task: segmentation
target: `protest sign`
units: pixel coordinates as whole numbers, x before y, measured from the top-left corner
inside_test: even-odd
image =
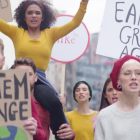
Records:
[[[26,131],[23,127],[23,121],[24,121],[30,117],[31,117],[31,103],[30,94],[29,79],[29,75],[27,71],[23,70],[9,70],[5,71],[0,71],[0,139],[3,140],[32,140],[32,136],[30,135],[28,131]]]
[[[12,22],[13,21],[11,7],[10,0],[0,0],[0,18],[7,22]]]
[[[51,60],[52,59],[58,62],[62,62],[62,70],[61,87],[61,93],[63,96],[64,92],[65,74],[65,63],[68,63],[73,62],[79,59],[86,51],[89,45],[90,40],[90,36],[87,28],[83,22],[82,22],[79,27],[74,30],[62,38],[60,39],[54,44],[51,56]],[[60,26],[64,25],[69,22],[73,19],[73,16],[67,15],[60,15],[59,17],[58,15],[56,22],[54,26]]]
[[[121,58],[126,55],[132,55],[137,57],[140,58],[140,7],[139,9],[140,1],[138,0],[107,0],[104,16],[102,25],[101,32],[99,38],[97,49],[96,53],[100,55],[106,56],[118,59]]]
[[[51,56],[52,59],[59,62],[65,63],[69,63],[75,61],[81,57],[86,51],[89,45],[90,39],[89,33],[84,23],[82,22],[79,27],[75,29],[75,30],[71,32],[67,35],[60,39],[54,44]],[[67,23],[73,19],[73,16],[65,15],[61,15],[57,17],[57,22],[56,20],[55,26],[61,26]]]

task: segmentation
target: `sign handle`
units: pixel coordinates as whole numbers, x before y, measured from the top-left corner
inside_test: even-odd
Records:
[[[64,95],[64,91],[65,81],[65,70],[66,64],[64,63],[62,63],[62,69],[61,82],[61,95]]]

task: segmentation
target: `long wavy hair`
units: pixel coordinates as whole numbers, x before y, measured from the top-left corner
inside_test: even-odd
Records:
[[[108,85],[111,81],[110,77],[109,79],[108,77],[107,80],[105,82],[102,93],[101,101],[99,111],[103,109],[104,108],[108,107],[110,105],[107,99],[107,97],[106,99],[104,95],[106,94],[106,90]]]
[[[52,24],[56,21],[56,16],[55,11],[51,8],[51,4],[48,1],[44,0],[33,0],[35,1],[29,0],[24,0],[24,2],[23,0],[15,10],[14,18],[16,21],[18,25],[18,27],[23,28],[26,30],[28,30],[28,27],[25,20],[24,21],[25,17],[25,13],[26,11],[28,6],[34,4],[38,5],[41,9],[42,10],[43,18],[44,19],[41,24],[40,29],[41,30],[43,30],[47,28],[50,28]],[[37,2],[37,1],[41,3],[43,6],[43,10],[42,8]],[[26,2],[30,2],[29,4],[26,8],[26,9],[24,9],[26,4],[28,3]]]

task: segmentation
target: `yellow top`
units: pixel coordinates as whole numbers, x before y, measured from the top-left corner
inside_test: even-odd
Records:
[[[28,31],[23,29],[24,28],[19,28],[16,26],[10,25],[5,22],[1,19],[0,20],[0,31],[9,37],[13,42],[15,49],[15,54],[16,58],[19,58],[23,56],[26,57],[31,58],[33,59],[35,63],[37,68],[44,71],[47,69],[48,65],[48,64],[50,60],[52,49],[53,46],[56,41],[66,35],[79,26],[82,21],[83,18],[86,11],[87,3],[82,1],[80,4],[80,7],[77,13],[73,19],[68,23],[64,25],[59,27],[55,27],[41,31],[41,35],[40,38],[36,39],[31,39],[28,35]]]
[[[98,113],[97,111],[94,111],[94,113],[90,115],[85,115],[78,113],[75,109],[74,111],[68,112],[66,112],[66,115],[72,129],[75,133],[75,139],[73,140],[94,140],[94,135],[92,123],[92,119],[94,115]]]

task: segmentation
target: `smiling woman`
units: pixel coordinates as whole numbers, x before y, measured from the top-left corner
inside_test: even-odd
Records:
[[[95,133],[95,140],[109,140],[116,139],[120,140],[121,139],[126,140],[133,139],[138,140],[140,139],[140,135],[139,131],[140,127],[140,118],[139,120],[140,114],[140,101],[138,96],[140,89],[140,59],[137,58],[133,56],[127,55],[126,56],[122,58],[115,62],[113,69],[110,75],[114,89],[121,91],[122,91],[122,96],[120,99],[120,101],[106,108],[101,110],[98,116],[97,121]]]

